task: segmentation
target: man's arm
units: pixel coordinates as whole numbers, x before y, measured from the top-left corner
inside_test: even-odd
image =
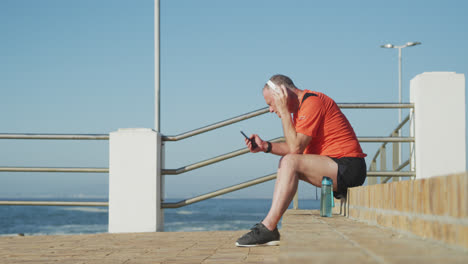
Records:
[[[281,120],[282,122],[283,130],[286,141],[285,144],[287,147],[287,154],[302,154],[304,150],[312,139],[311,137],[300,133],[297,133],[293,125],[291,116],[288,112],[284,117],[283,114]]]
[[[281,156],[284,156],[291,153],[302,153],[310,141],[311,138],[300,133],[297,133],[297,136],[299,139],[301,147],[295,152],[291,152],[289,146],[287,142],[277,142],[273,143],[266,141],[262,140],[259,136],[255,134],[251,136],[251,139],[255,140],[258,146],[257,148],[253,149],[251,142],[247,139],[245,139],[246,144],[251,152],[255,153],[258,152],[266,152],[268,149],[268,144],[271,144],[271,148],[270,153]]]
[[[304,150],[311,140],[311,137],[300,133],[297,133],[293,124],[291,115],[288,110],[287,105],[287,93],[286,89],[282,84],[281,88],[281,92],[275,95],[275,102],[277,107],[280,114],[284,135],[286,140],[285,144],[277,146],[277,153],[273,152],[273,145],[272,148],[272,152],[275,154],[281,155],[283,156],[287,154],[302,154]]]
[[[286,143],[287,142],[277,142],[275,143],[270,143],[272,146],[271,151],[270,153],[281,156],[283,156],[289,153],[289,148]],[[267,149],[268,144],[265,140],[263,144],[264,144],[263,149]]]
[[[271,149],[270,153],[281,156],[284,156],[288,154],[302,154],[304,150],[307,146],[312,138],[306,135],[296,132],[294,127],[292,124],[291,115],[282,115],[282,122],[284,133],[287,142],[281,142],[271,143]],[[268,147],[268,142],[264,141],[259,138],[260,148],[258,151],[267,151]]]

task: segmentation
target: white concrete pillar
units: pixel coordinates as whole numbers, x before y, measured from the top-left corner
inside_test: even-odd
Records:
[[[133,129],[120,129],[116,132],[110,133],[109,170],[109,225],[108,229],[109,233],[148,232],[163,231],[163,211],[161,208],[161,200],[162,190],[160,169],[161,167],[161,135],[152,129],[140,128]]]
[[[410,101],[415,104],[413,116],[415,125],[411,127],[412,136],[415,136],[415,146],[412,166],[416,171],[416,178],[424,178],[461,172],[466,171],[466,157],[465,90],[465,78],[463,74],[459,74],[452,72],[425,72],[414,77],[410,83]]]

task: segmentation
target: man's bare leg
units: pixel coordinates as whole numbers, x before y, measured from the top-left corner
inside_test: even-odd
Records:
[[[337,191],[337,176],[338,166],[332,159],[326,156],[302,154],[288,154],[281,159],[278,170],[274,193],[270,210],[266,217],[262,222],[268,229],[273,230],[275,229],[279,221],[291,202],[297,190],[299,179],[306,181],[320,188],[323,175],[330,177],[333,181],[333,189]]]

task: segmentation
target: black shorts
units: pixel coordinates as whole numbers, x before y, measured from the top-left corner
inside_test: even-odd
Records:
[[[338,158],[331,158],[336,162],[338,166],[337,183],[337,190],[338,191],[334,192],[334,197],[338,199],[341,197],[346,197],[348,188],[362,185],[366,179],[367,173],[366,163],[364,158],[346,157],[336,159]]]

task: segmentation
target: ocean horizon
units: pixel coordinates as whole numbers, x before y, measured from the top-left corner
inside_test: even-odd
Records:
[[[9,206],[0,206],[0,236],[64,235],[82,234],[108,233],[108,207],[60,206]],[[179,208],[164,210],[164,232],[184,232],[234,230],[243,230],[248,229],[265,217],[271,205],[271,199],[214,198]],[[4,200],[45,201],[92,201],[107,202],[107,198],[56,198],[50,197],[36,198],[10,198],[0,198]],[[299,199],[299,209],[320,209],[320,200]],[[175,202],[182,199],[171,198],[164,201],[169,202]]]

